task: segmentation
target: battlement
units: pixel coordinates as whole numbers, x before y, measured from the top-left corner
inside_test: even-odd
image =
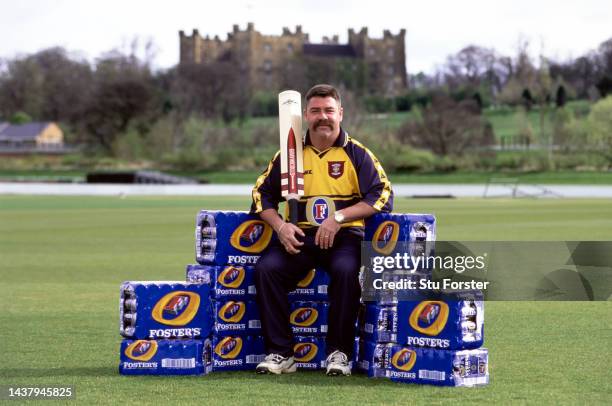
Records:
[[[369,90],[375,92],[382,88],[385,94],[399,94],[407,87],[405,64],[405,29],[401,29],[397,35],[388,30],[384,30],[382,38],[370,38],[367,27],[363,27],[358,31],[352,28],[348,29],[348,41],[344,44],[340,43],[339,35],[323,36],[321,43],[310,43],[309,34],[304,32],[301,25],[296,25],[293,30],[288,27],[283,27],[280,35],[265,35],[258,31],[253,23],[249,22],[244,29],[235,23],[224,41],[218,35],[202,37],[197,29],[193,29],[192,34],[188,36],[183,30],[179,31],[180,49],[180,63],[210,63],[222,61],[239,64],[248,76],[254,88],[263,87],[268,90],[277,90],[274,86],[280,86],[281,79],[287,77],[285,71],[293,66],[305,65],[294,62],[298,56],[314,62],[314,58],[325,58],[317,61],[351,58],[369,66],[370,76],[374,79]]]

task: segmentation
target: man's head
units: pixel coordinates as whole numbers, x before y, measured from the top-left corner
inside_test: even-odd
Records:
[[[340,124],[343,117],[343,110],[341,106],[341,101],[339,93],[334,87],[324,84],[319,84],[311,88],[306,95],[306,101],[305,118],[308,123],[309,132],[313,140],[317,144],[323,144],[330,146],[339,134]]]

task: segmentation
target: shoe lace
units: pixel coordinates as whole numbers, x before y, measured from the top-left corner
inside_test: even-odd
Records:
[[[265,361],[270,361],[276,363],[280,363],[286,358],[278,354],[273,354],[275,353],[271,354],[270,354],[265,357]]]
[[[328,363],[335,363],[345,365],[349,364],[348,363],[348,358],[346,354],[340,351],[336,350],[328,356],[328,360],[327,358]]]

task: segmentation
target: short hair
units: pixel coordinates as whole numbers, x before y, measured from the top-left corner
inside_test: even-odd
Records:
[[[339,93],[337,89],[330,85],[326,84],[317,84],[310,89],[305,96],[307,104],[311,98],[316,97],[332,97],[337,101],[340,106],[341,102],[341,98]]]

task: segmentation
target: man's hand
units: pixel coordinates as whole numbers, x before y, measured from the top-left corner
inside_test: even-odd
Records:
[[[332,217],[327,217],[319,227],[315,236],[315,244],[319,246],[320,248],[325,249],[331,248],[333,244],[335,236],[342,226]]]
[[[303,237],[305,236],[304,232],[298,227],[291,223],[287,223],[283,222],[276,231],[279,237],[280,242],[284,247],[287,252],[291,254],[296,254],[300,252],[298,248],[304,244],[304,243],[297,240],[296,235],[297,234]]]

